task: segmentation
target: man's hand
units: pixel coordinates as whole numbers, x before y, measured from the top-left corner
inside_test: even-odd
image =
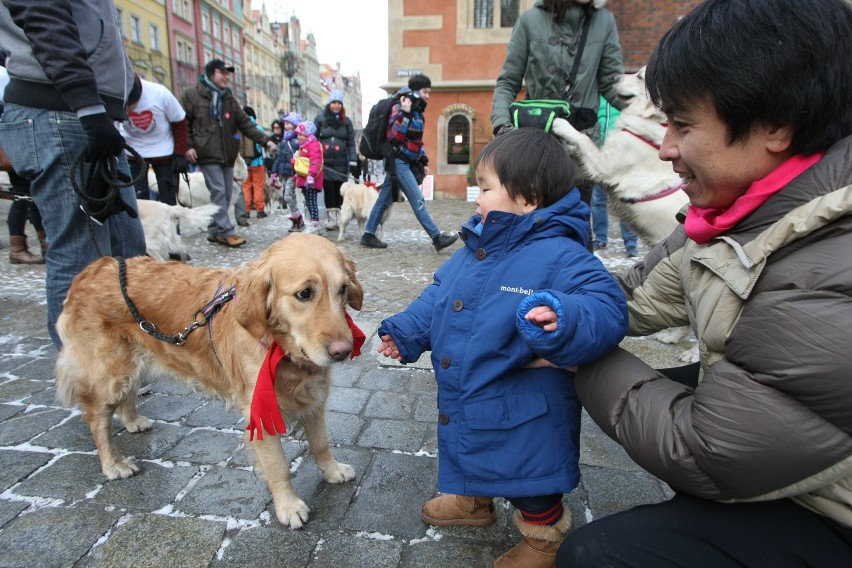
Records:
[[[557,315],[554,310],[547,306],[536,306],[528,311],[524,318],[529,321],[540,327],[545,331],[550,332],[556,331],[558,320]]]
[[[407,113],[411,111],[412,104],[413,100],[405,95],[400,96],[400,107],[402,111]]]
[[[268,151],[273,152],[277,151],[277,145],[272,140],[268,140],[266,144],[266,147]]]
[[[378,352],[386,357],[392,358],[402,363],[402,358],[395,342],[390,335],[384,335],[380,337],[382,341],[377,350]]]
[[[197,163],[197,154],[195,149],[193,148],[189,148],[191,149],[188,149],[185,155],[187,161],[193,164]]]
[[[84,160],[88,162],[101,161],[114,156],[118,156],[123,150],[125,141],[115,126],[114,122],[104,112],[80,117],[80,122],[86,134],[88,141],[84,154]]]

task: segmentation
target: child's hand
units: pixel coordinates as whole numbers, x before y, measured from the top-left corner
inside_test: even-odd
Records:
[[[386,357],[392,358],[402,363],[402,358],[395,342],[390,335],[384,335],[380,337],[382,341],[377,350],[380,353]]]
[[[525,319],[541,327],[544,331],[551,332],[556,331],[557,327],[557,315],[553,309],[548,306],[537,306],[529,310],[525,316]]]

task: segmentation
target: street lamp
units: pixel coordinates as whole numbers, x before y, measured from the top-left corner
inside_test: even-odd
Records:
[[[290,82],[291,110],[298,112],[299,105],[301,97],[301,86],[295,78],[291,78]]]

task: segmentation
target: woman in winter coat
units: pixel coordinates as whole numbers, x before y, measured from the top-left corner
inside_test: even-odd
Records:
[[[336,229],[339,213],[343,200],[340,190],[343,183],[348,179],[350,171],[357,177],[357,157],[354,128],[351,121],[346,115],[343,102],[344,94],[341,90],[335,89],[330,92],[329,101],[324,110],[314,119],[317,126],[317,138],[322,146],[326,176],[323,182],[324,203],[328,216],[325,228]]]
[[[614,514],[581,527],[567,537],[557,556],[559,567],[628,565],[638,567],[705,566],[849,566],[852,553],[852,254],[852,5],[843,0],[708,0],[680,20],[661,40],[646,69],[646,85],[656,105],[667,112],[668,126],[658,154],[680,175],[690,203],[683,224],[620,280],[628,297],[631,335],[646,335],[667,327],[691,324],[699,342],[700,368],[689,381],[656,370],[619,348],[597,362],[578,369],[576,390],[590,416],[640,465],[675,490],[671,500]]]

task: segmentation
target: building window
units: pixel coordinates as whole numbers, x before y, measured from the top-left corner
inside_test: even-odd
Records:
[[[475,0],[474,5],[474,28],[493,28],[493,16],[494,0]]]
[[[210,17],[208,13],[202,13],[202,31],[205,33],[209,33],[210,29]]]
[[[214,15],[213,22],[213,37],[217,39],[219,39],[221,34],[220,33],[220,23],[216,15]]]
[[[152,51],[157,52],[161,51],[160,47],[159,32],[158,28],[155,24],[150,24],[149,30],[150,36],[150,47]]]
[[[447,164],[468,164],[470,161],[470,138],[471,134],[470,121],[465,115],[454,115],[449,120],[447,126]]]
[[[131,36],[131,40],[133,43],[140,44],[142,43],[141,34],[141,21],[139,17],[131,14],[130,20]]]
[[[116,16],[119,27],[122,40],[126,40],[126,36],[125,27],[123,16],[123,11],[117,7],[116,12]]]
[[[513,27],[519,15],[519,0],[501,0],[501,6],[500,21],[501,27]]]

